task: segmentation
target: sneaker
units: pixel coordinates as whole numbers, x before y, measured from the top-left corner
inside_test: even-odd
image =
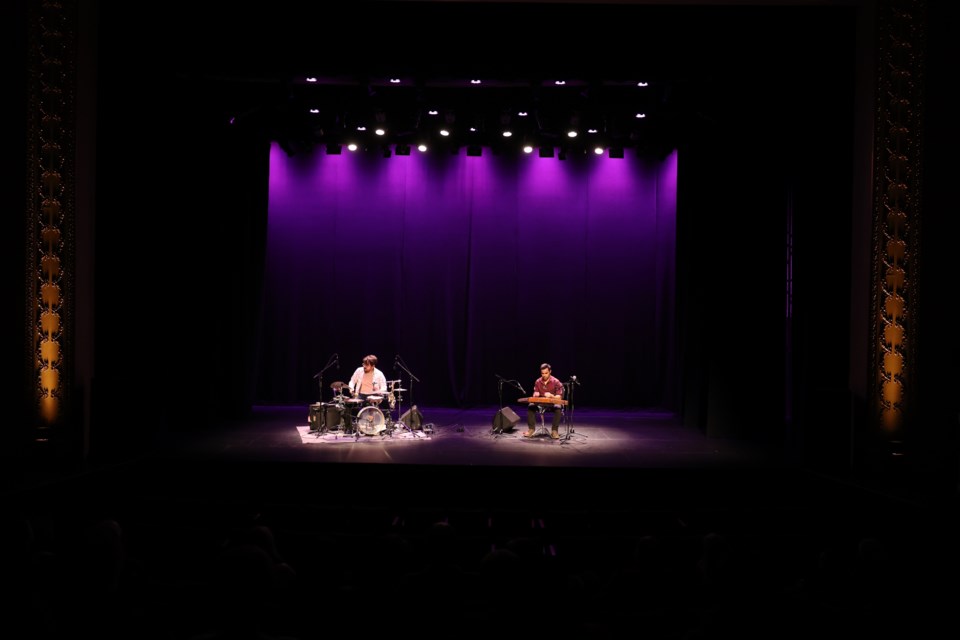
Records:
[[[558,431],[552,431],[550,437],[553,439],[559,439],[560,436],[559,435]]]

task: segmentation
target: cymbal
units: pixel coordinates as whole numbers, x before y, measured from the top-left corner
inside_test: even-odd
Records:
[[[399,384],[403,381],[399,380],[390,380],[386,382],[389,384]]]
[[[336,382],[331,383],[330,388],[336,390],[338,390],[343,387],[347,384],[341,381],[334,381]]]
[[[400,392],[407,391],[407,389],[403,388],[399,388],[395,387],[392,391],[395,392]]]

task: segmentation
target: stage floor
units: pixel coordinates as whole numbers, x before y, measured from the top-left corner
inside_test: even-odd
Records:
[[[170,425],[148,431],[150,441],[127,459],[70,476],[39,483],[35,490],[60,503],[215,505],[257,510],[263,505],[293,504],[335,509],[362,507],[394,512],[410,509],[493,509],[624,511],[681,514],[688,520],[707,514],[731,514],[750,522],[757,513],[769,523],[782,520],[786,527],[814,521],[836,524],[850,518],[896,519],[901,508],[912,508],[910,502],[842,478],[811,471],[785,460],[780,447],[706,436],[697,429],[685,427],[673,413],[653,410],[575,409],[561,427],[559,441],[546,436],[524,439],[525,414],[513,428],[499,433],[492,425],[499,406],[465,409],[419,406],[425,429],[411,432],[398,430],[373,435],[309,433],[309,406],[256,406],[244,419],[221,419],[217,425],[184,410]]]
[[[775,451],[746,442],[706,438],[699,430],[683,426],[673,413],[651,410],[581,410],[568,413],[558,441],[545,436],[523,438],[527,417],[515,408],[521,420],[510,430],[494,430],[493,419],[499,407],[464,409],[420,407],[424,429],[411,432],[399,428],[372,435],[326,431],[321,437],[301,437],[301,429],[308,426],[309,406],[255,407],[249,418],[202,431],[182,429],[166,435],[164,451],[180,456],[273,461],[308,461],[350,464],[488,466],[582,468],[733,468],[781,466]]]
[[[495,431],[492,422],[499,406],[463,409],[419,406],[425,430],[411,432],[400,430],[373,435],[308,433],[309,405],[255,407],[247,418],[195,427],[186,413],[173,429],[156,433],[147,453],[123,466],[138,479],[123,482],[103,482],[112,491],[131,487],[140,495],[169,496],[179,500],[238,500],[264,503],[282,501],[333,506],[382,505],[397,507],[445,504],[468,508],[535,507],[742,509],[767,509],[772,503],[792,510],[825,503],[821,492],[834,493],[834,482],[817,478],[783,461],[776,450],[747,442],[709,438],[698,430],[683,426],[675,415],[663,411],[576,409],[561,427],[559,441],[546,436],[524,438],[525,414],[511,430]]]

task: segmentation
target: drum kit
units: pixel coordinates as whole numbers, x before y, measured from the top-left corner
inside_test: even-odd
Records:
[[[333,382],[330,386],[334,394],[331,402],[311,404],[309,416],[310,430],[318,435],[328,432],[335,432],[360,436],[388,435],[398,428],[410,429],[399,420],[393,420],[393,411],[399,412],[402,400],[402,395],[407,389],[400,387],[401,380],[387,381],[387,392],[354,397],[350,395],[349,385],[341,381]]]

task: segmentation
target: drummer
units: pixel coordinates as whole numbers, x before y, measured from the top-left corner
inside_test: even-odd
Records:
[[[386,377],[376,366],[379,359],[373,354],[365,356],[362,360],[362,365],[356,369],[352,375],[348,384],[349,390],[354,398],[359,398],[363,404],[367,404],[367,398],[371,396],[375,399],[381,400],[388,391]]]

